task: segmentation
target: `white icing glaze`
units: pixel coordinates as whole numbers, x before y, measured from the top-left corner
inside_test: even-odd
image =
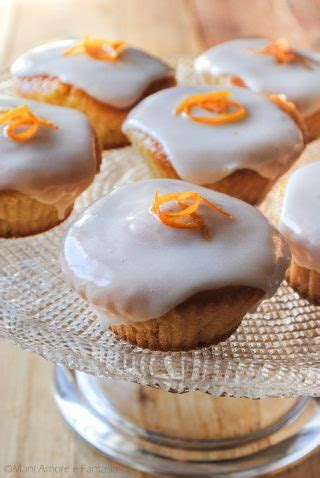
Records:
[[[54,205],[58,212],[59,218],[63,219],[66,210],[80,193],[89,186],[95,176],[97,165],[94,136],[88,120],[86,116],[72,109],[50,106],[39,102],[29,101],[11,97],[0,97],[0,111],[27,104],[35,115],[51,121],[59,127],[58,130],[46,127],[40,127],[36,134],[30,141],[22,142],[12,140],[3,133],[5,125],[0,125],[0,191],[8,190],[20,192],[36,199],[43,203]]]
[[[213,47],[201,54],[195,61],[195,70],[201,74],[209,74],[215,77],[226,74],[240,77],[248,87],[255,91],[282,94],[286,95],[288,99],[294,102],[303,115],[307,116],[320,109],[320,62],[320,54],[300,49],[295,50],[308,58],[316,60],[316,62],[310,62],[311,70],[296,62],[277,65],[274,56],[266,54],[257,54],[249,49],[260,49],[271,42],[266,39],[240,39],[226,42]]]
[[[242,120],[227,124],[216,126],[193,121],[183,114],[175,115],[174,111],[182,100],[195,93],[226,89],[219,86],[199,87],[176,87],[167,89],[150,96],[137,105],[129,114],[123,126],[124,133],[132,129],[138,129],[150,135],[160,143],[179,177],[184,180],[200,184],[207,184],[215,182],[229,175],[236,170],[247,168],[255,171],[268,178],[274,178],[286,170],[293,160],[297,159],[303,148],[303,138],[301,132],[293,120],[277,106],[264,97],[247,89],[234,87],[227,87],[233,94],[232,98],[245,106],[247,110],[247,116]]]
[[[69,48],[79,43],[79,40],[65,40],[42,45],[27,52],[15,61],[11,69],[12,75],[18,77],[28,77],[38,75],[44,75],[57,78],[63,83],[72,85],[84,91],[99,101],[117,108],[129,108],[139,101],[149,86],[156,81],[173,75],[172,69],[160,60],[140,50],[129,47],[125,48],[117,60],[113,62],[105,61],[98,61],[85,54],[64,56],[64,52]]]
[[[297,262],[302,266],[320,273],[320,223],[319,219],[320,203],[320,162],[315,162],[299,168],[291,175],[287,183],[280,221],[280,230],[286,238],[293,254]]]
[[[250,286],[264,290],[267,295],[272,295],[283,279],[289,258],[289,250],[279,234],[259,211],[246,203],[223,194],[178,180],[159,179],[142,181],[118,188],[89,207],[69,228],[62,243],[61,264],[66,279],[78,293],[90,303],[111,317],[110,322],[131,322],[147,320],[160,316],[200,291],[213,290],[228,286]],[[174,228],[164,225],[150,209],[157,187],[161,193],[194,190],[220,205],[236,218],[233,222],[204,205],[198,211],[208,228],[210,239],[205,239],[199,230]]]

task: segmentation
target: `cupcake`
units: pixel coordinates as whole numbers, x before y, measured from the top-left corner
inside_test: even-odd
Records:
[[[320,162],[315,162],[298,167],[290,176],[283,179],[276,188],[273,200],[272,214],[274,221],[289,244],[292,254],[291,264],[286,274],[287,283],[303,297],[316,304],[320,305],[320,223],[319,219],[320,201],[319,187],[320,177]]]
[[[121,126],[131,108],[144,97],[159,90],[175,84],[173,72],[169,66],[158,59],[140,50],[128,46],[123,42],[114,42],[86,37],[82,42],[72,40],[49,43],[38,47],[26,53],[13,63],[11,70],[16,87],[21,96],[62,106],[75,108],[88,115],[99,139],[104,148],[120,147],[127,144],[126,138],[121,131]]]
[[[217,343],[225,339],[233,333],[246,313],[255,309],[264,298],[273,295],[281,282],[289,262],[289,252],[280,235],[257,209],[241,201],[217,192],[182,181],[169,179],[151,179],[130,184],[119,188],[95,202],[74,221],[67,231],[62,243],[61,259],[62,269],[66,280],[76,292],[95,309],[103,329],[109,329],[120,338],[140,347],[163,351],[188,350]]]
[[[260,93],[284,94],[288,100],[294,103],[306,121],[310,140],[320,134],[320,55],[314,52],[298,49],[293,49],[284,38],[274,42],[266,39],[240,39],[226,42],[213,47],[202,54],[195,60],[195,69],[206,84],[219,84],[244,86]]]
[[[34,234],[50,229],[65,219],[71,211],[76,197],[90,185],[98,169],[100,162],[100,151],[87,117],[71,109],[51,106],[41,103],[10,97],[0,97],[0,163],[1,167],[0,180],[0,237],[20,237]]]
[[[227,89],[217,86],[213,87],[199,86],[188,87],[180,86],[156,93],[144,100],[131,111],[123,126],[123,131],[146,159],[156,177],[178,178],[228,194],[253,204],[258,204],[265,196],[278,177],[285,172],[305,148],[301,122],[297,123],[299,115],[292,118],[292,112],[283,111],[288,105],[276,96],[277,104],[265,97],[246,89],[232,86]]]

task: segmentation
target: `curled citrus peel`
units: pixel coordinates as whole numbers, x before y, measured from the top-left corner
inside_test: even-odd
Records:
[[[291,117],[295,122],[301,131],[304,139],[304,142],[307,143],[309,139],[308,134],[308,130],[304,119],[294,103],[288,101],[284,95],[270,94],[266,94],[267,98],[268,98],[274,103]]]
[[[85,36],[81,43],[72,47],[65,51],[64,56],[68,56],[78,54],[86,54],[96,60],[101,61],[106,61],[113,62],[118,58],[125,47],[126,42],[122,41],[109,41],[102,38],[90,38],[89,36]]]
[[[231,79],[231,84],[234,86],[242,87],[246,87],[246,85],[245,83],[240,77],[236,76],[232,76]]]
[[[196,213],[201,203],[203,203],[212,209],[218,212],[233,221],[233,216],[226,212],[223,208],[208,200],[196,192],[192,191],[180,192],[176,192],[160,195],[158,188],[155,193],[155,197],[151,209],[151,211],[155,213],[164,224],[171,227],[188,229],[193,228],[204,228],[205,226],[202,218]],[[181,208],[176,211],[165,211],[161,210],[161,206],[168,202],[174,202]]]
[[[37,131],[40,126],[50,127],[58,130],[58,126],[53,123],[52,122],[38,117],[32,113],[27,105],[24,105],[19,107],[8,110],[0,117],[0,124],[8,123],[4,129],[4,132],[6,136],[13,140],[22,142],[27,141],[33,138]]]
[[[193,121],[215,125],[219,125],[241,120],[246,116],[246,109],[244,106],[230,98],[232,94],[231,91],[225,90],[220,90],[211,92],[192,95],[181,102],[175,110],[176,115],[183,113],[187,115]],[[199,116],[191,114],[194,107],[199,107],[211,113],[216,113],[216,116]]]
[[[270,43],[261,49],[252,49],[253,52],[260,54],[268,54],[273,55],[276,60],[277,64],[292,63],[299,63],[305,67],[305,68],[310,69],[309,61],[312,59],[307,58],[298,52],[291,48],[287,40],[283,38]]]

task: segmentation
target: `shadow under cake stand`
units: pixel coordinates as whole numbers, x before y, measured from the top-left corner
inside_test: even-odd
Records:
[[[76,213],[115,186],[148,177],[149,173],[139,156],[129,147],[107,153],[100,172],[93,184],[77,202],[74,213],[61,225],[46,233],[24,239],[0,240],[0,340],[13,343],[58,364],[55,370],[55,400],[64,419],[77,434],[109,458],[134,469],[167,476],[197,477],[208,476],[250,477],[280,469],[303,458],[316,449],[320,442],[320,405],[315,397],[320,396],[320,309],[303,300],[284,283],[272,299],[264,302],[255,314],[247,314],[237,332],[225,342],[203,350],[174,353],[162,353],[139,349],[119,341],[108,331],[101,330],[98,319],[82,300],[67,287],[62,277],[58,260],[60,240],[64,231]],[[0,81],[0,93],[12,93],[12,85],[6,74]],[[320,149],[316,142],[308,147]]]

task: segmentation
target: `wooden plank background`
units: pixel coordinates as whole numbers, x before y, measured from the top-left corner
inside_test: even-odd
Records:
[[[215,43],[232,38],[250,36],[287,37],[293,44],[320,50],[320,0],[94,0],[0,0],[0,67],[4,68],[23,51],[38,44],[54,39],[87,34],[100,35],[113,39],[123,39],[160,56],[191,53],[195,54]],[[147,475],[130,473],[111,464],[75,437],[64,425],[55,407],[51,393],[52,365],[40,358],[8,345],[1,345],[0,352],[2,371],[0,386],[1,405],[0,446],[0,477],[26,478],[33,476],[52,478],[59,476],[70,476],[98,478],[103,476],[125,478]],[[60,473],[58,469],[40,474],[17,472],[8,473],[3,467],[14,464],[56,466],[85,466],[94,468],[73,475]],[[313,456],[303,463],[276,476],[283,478],[320,478],[320,456]]]

